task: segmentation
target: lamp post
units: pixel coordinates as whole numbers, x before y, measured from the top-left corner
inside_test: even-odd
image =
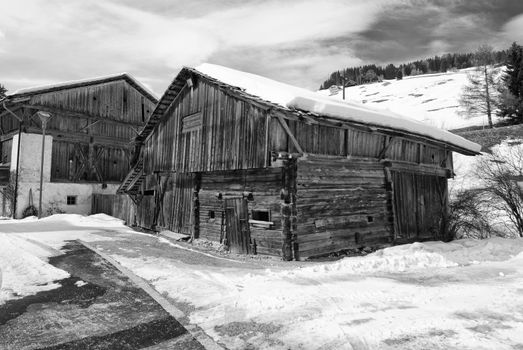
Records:
[[[42,126],[42,139],[41,156],[40,179],[40,186],[39,201],[38,214],[38,218],[41,218],[42,210],[42,204],[43,182],[44,159],[45,152],[44,154],[45,146],[45,135],[47,123],[50,118],[51,118],[51,114],[46,112],[38,111],[37,114],[40,119]]]

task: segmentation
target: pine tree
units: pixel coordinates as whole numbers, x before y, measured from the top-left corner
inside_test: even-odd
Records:
[[[506,68],[505,73],[502,78],[503,85],[500,89],[501,100],[498,115],[502,117],[507,118],[513,123],[523,122],[523,47],[514,42],[508,51],[506,59]]]
[[[493,48],[487,45],[481,45],[474,55],[477,67],[475,71],[468,76],[468,83],[464,86],[460,100],[461,105],[469,115],[487,114],[489,127],[493,128],[492,117],[493,109],[497,102],[496,88],[495,90],[496,83],[493,70],[490,66],[493,62]]]
[[[7,90],[1,83],[0,85],[0,99],[3,99],[6,95]]]

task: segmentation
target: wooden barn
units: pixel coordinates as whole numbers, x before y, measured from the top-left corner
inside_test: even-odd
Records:
[[[143,126],[155,107],[157,100],[153,94],[130,75],[124,73],[110,76],[20,90],[0,101],[0,215],[20,217],[22,213],[31,203],[38,208],[41,173],[43,183],[42,214],[60,211],[71,213],[90,214],[94,194],[113,196],[130,169],[130,163],[134,149],[132,142]],[[42,138],[43,123],[46,123],[44,151],[42,152]],[[43,113],[51,118],[45,122],[38,116]]]
[[[453,176],[452,151],[472,156],[478,153],[479,146],[458,136],[388,112],[369,109],[360,104],[340,102],[309,91],[273,81],[259,76],[205,63],[196,69],[186,68],[181,70],[162,97],[136,141],[140,150],[132,169],[119,189],[135,202],[132,217],[135,225],[156,230],[169,230],[224,243],[234,252],[280,256],[287,260],[304,258],[350,248],[435,239],[446,239],[447,193],[447,179]],[[128,204],[120,208],[122,217],[130,220],[128,209]]]

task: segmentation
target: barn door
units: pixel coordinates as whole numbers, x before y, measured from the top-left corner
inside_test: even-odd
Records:
[[[441,177],[430,175],[423,175],[407,172],[402,172],[392,171],[393,193],[393,200],[395,219],[395,240],[402,240],[445,239],[445,225],[447,202],[447,194],[446,179]]]
[[[250,253],[250,234],[248,218],[248,205],[246,199],[240,197],[238,198],[226,198],[224,201],[225,223],[226,229],[226,238],[227,244],[231,252],[238,253],[242,253],[246,254]]]

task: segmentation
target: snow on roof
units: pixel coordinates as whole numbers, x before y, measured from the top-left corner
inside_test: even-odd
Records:
[[[279,105],[285,108],[302,110],[337,119],[369,124],[405,131],[439,140],[475,153],[479,153],[481,146],[452,133],[415,120],[409,117],[386,110],[374,108],[355,102],[342,101],[305,89],[279,82],[257,75],[236,70],[213,64],[205,63],[194,69],[202,73],[232,86],[239,87],[247,93]]]
[[[7,94],[7,96],[36,93],[45,90],[54,90],[64,88],[71,86],[96,84],[97,83],[109,80],[115,80],[119,78],[124,79],[128,79],[144,92],[148,94],[156,100],[159,100],[155,93],[131,75],[125,72],[120,73],[90,78],[69,81],[56,83],[19,89],[11,93]]]

